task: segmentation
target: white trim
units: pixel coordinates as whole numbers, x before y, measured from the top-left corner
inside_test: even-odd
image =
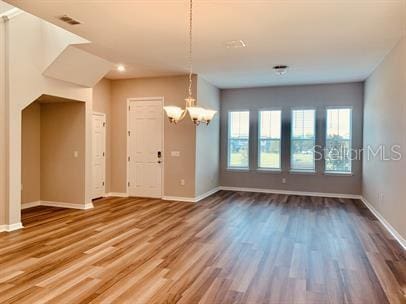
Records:
[[[374,208],[372,204],[367,201],[364,197],[361,197],[361,200],[365,205],[375,216],[379,221],[386,229],[398,242],[403,248],[405,251],[406,249],[406,241],[394,227]]]
[[[0,225],[0,232],[9,232],[17,230],[24,228],[21,222],[20,222],[18,223],[17,223],[9,225]]]
[[[41,201],[32,201],[34,202],[22,203],[21,205],[21,209],[25,209],[34,207],[39,206],[41,205]]]
[[[199,202],[199,201],[204,199],[218,192],[219,190],[220,192],[220,187],[216,187],[196,197],[195,198],[195,202]]]
[[[76,204],[63,202],[45,201],[35,201],[33,202],[24,203],[21,205],[21,209],[26,209],[38,206],[43,206],[58,207],[62,208],[79,209],[83,210],[90,209],[94,207],[92,203],[83,205],[81,204]]]
[[[8,21],[17,16],[24,12],[23,11],[19,9],[14,7],[9,10],[4,12],[1,15],[0,13],[0,18],[5,21]]]
[[[325,136],[324,141],[325,139],[324,146],[325,148],[327,147],[328,135],[328,111],[330,110],[334,110],[349,109],[350,111],[350,129],[349,131],[350,137],[349,141],[350,145],[350,150],[352,149],[353,141],[353,110],[353,106],[347,106],[344,105],[340,106],[327,106],[325,110]],[[324,174],[327,175],[332,175],[343,176],[348,175],[352,176],[353,170],[353,161],[350,156],[350,172],[339,172],[330,171],[326,170],[326,148],[324,151],[323,159],[324,161]],[[338,131],[340,126],[340,122],[338,120]],[[339,118],[339,113],[338,116]]]
[[[104,154],[103,159],[104,165],[103,163],[104,169],[104,174],[103,178],[104,182],[103,189],[102,193],[104,193],[103,196],[105,196],[106,192],[106,183],[107,173],[106,175],[107,166],[106,162],[107,158],[107,117],[106,113],[93,111],[92,114],[92,144],[92,159],[91,164],[92,164],[91,168],[92,172],[92,177],[94,176],[93,173],[94,167],[93,156],[93,136],[94,128],[93,130],[94,120],[94,116],[98,116],[103,118],[104,127],[104,138],[103,136],[104,145],[103,150],[104,148]],[[92,181],[91,198],[92,199],[98,198],[98,196],[94,194],[93,182]]]
[[[168,196],[163,196],[162,198],[163,200],[172,201],[191,202],[198,202],[208,197],[221,190],[220,187],[217,187],[210,190],[205,193],[195,197],[186,197]]]
[[[128,197],[128,194],[123,192],[108,192],[110,193],[105,193],[107,194],[103,197],[110,197],[114,196],[117,197],[124,197],[124,198]]]
[[[313,128],[314,126],[313,144],[313,148],[317,143],[317,131],[318,123],[317,125],[318,116],[318,112],[319,112],[317,107],[290,107],[290,136],[289,140],[290,146],[289,154],[290,152],[289,161],[289,173],[295,174],[298,173],[303,174],[301,173],[313,174],[316,170],[316,151],[313,151],[313,167],[309,169],[292,168],[293,160],[293,155],[292,151],[293,147],[293,133],[294,111],[314,111],[314,121]],[[303,138],[298,140],[309,140]],[[304,126],[304,118],[303,120],[303,128]],[[304,134],[304,129],[303,132]]]
[[[193,197],[184,197],[168,196],[164,196],[163,195],[162,200],[171,201],[189,202],[196,202],[196,199]]]
[[[292,191],[287,190],[267,189],[253,188],[239,187],[235,187],[219,186],[220,190],[233,191],[247,192],[266,193],[280,194],[293,195],[309,196],[324,197],[338,198],[357,199],[362,199],[361,195],[350,194],[328,193],[314,192]]]
[[[129,145],[130,147],[128,132],[129,132],[130,122],[129,124],[130,113],[129,109],[131,102],[142,101],[151,101],[158,100],[162,102],[162,107],[165,106],[165,100],[163,95],[159,97],[135,97],[127,98],[126,111],[127,115],[126,116],[127,120],[126,123],[127,127],[126,142],[126,157],[127,155],[126,162],[127,162],[126,169],[126,192],[128,197],[129,191],[129,186],[128,188],[129,178],[129,164],[128,160],[129,154]],[[162,137],[161,158],[162,162],[161,171],[161,200],[164,196],[164,186],[165,182],[164,178],[165,174],[165,123],[165,116],[162,108]]]
[[[42,206],[46,206],[63,208],[78,209],[84,210],[93,208],[94,207],[92,203],[83,205],[84,204],[78,204],[62,202],[45,201],[41,201],[40,204]]]
[[[250,124],[251,124],[251,110],[247,109],[243,110],[234,109],[232,110],[227,111],[227,115],[226,126],[227,130],[226,147],[227,151],[226,162],[226,166],[227,170],[234,171],[234,170],[243,172],[247,172],[250,171],[250,156],[251,154],[250,147],[252,131]],[[248,159],[248,163],[246,167],[234,167],[230,166],[230,147],[231,131],[230,122],[231,124],[231,119],[230,117],[232,113],[241,113],[244,112],[248,112],[248,136],[247,141],[248,148],[247,155]]]

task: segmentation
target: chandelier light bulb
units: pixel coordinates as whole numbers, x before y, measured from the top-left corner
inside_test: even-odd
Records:
[[[184,111],[182,108],[175,106],[165,106],[164,109],[170,121],[170,122],[177,123],[181,118]]]

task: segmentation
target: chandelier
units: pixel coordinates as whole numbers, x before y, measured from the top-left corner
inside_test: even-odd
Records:
[[[165,106],[164,109],[171,123],[176,123],[184,119],[188,112],[191,119],[195,125],[199,125],[202,122],[208,125],[213,118],[217,111],[209,109],[207,109],[197,106],[196,101],[192,96],[192,28],[193,14],[192,16],[193,7],[192,0],[190,0],[189,11],[189,66],[188,89],[188,96],[185,100],[186,104],[184,109],[177,106]]]

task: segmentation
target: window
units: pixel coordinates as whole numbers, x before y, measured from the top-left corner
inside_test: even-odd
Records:
[[[259,151],[258,160],[258,167],[262,169],[281,169],[281,110],[275,110],[271,111],[259,111],[259,134],[258,153]]]
[[[350,157],[351,143],[352,136],[351,135],[351,124],[352,110],[348,108],[339,108],[335,109],[327,109],[326,138],[325,168],[326,172],[351,173],[351,161]]]
[[[293,110],[292,113],[291,145],[291,171],[315,171],[315,160],[314,156],[315,136],[315,109],[310,109],[308,110]]]
[[[241,111],[239,112],[229,112],[228,121],[228,168],[240,168],[245,169],[249,168],[249,111]]]

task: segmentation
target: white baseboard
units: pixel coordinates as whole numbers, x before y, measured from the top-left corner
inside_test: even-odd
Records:
[[[25,203],[21,205],[21,209],[25,209],[38,206],[43,206],[56,207],[65,208],[76,209],[85,210],[89,209],[94,208],[93,204],[92,203],[88,203],[84,205],[80,204],[76,204],[63,202],[45,201],[37,201],[33,202]]]
[[[190,202],[195,202],[195,198],[193,197],[185,197],[169,196],[164,196],[163,195],[162,200],[173,201]]]
[[[203,194],[199,195],[200,196],[195,197],[195,202],[199,202],[201,200],[205,199],[205,198],[210,196],[221,190],[220,187],[216,187],[212,189]]]
[[[403,248],[405,251],[406,249],[406,241],[397,231],[375,208],[372,204],[367,201],[364,197],[360,198],[365,205],[375,216],[388,231],[398,242]]]
[[[233,191],[245,192],[268,193],[277,194],[294,195],[307,196],[326,197],[337,198],[358,199],[362,199],[361,195],[349,194],[330,193],[314,192],[292,191],[286,190],[268,189],[254,188],[236,187],[220,186],[219,188],[220,190]]]
[[[45,201],[41,201],[40,204],[42,206],[46,206],[63,208],[78,209],[83,210],[90,209],[94,207],[92,203],[88,203],[84,205],[80,204],[69,203],[63,202]]]
[[[110,193],[106,193],[105,197],[128,197],[128,194],[127,193],[115,192],[108,192]]]
[[[39,206],[41,205],[41,201],[33,201],[35,202],[30,202],[21,204],[21,209],[25,209],[34,207]]]
[[[201,195],[194,197],[186,197],[168,196],[163,196],[162,198],[163,200],[172,201],[192,202],[198,202],[203,199],[219,191],[220,189],[220,187],[216,187]]]
[[[17,223],[8,225],[0,225],[0,232],[9,232],[21,229],[23,228],[23,226],[21,222]]]

